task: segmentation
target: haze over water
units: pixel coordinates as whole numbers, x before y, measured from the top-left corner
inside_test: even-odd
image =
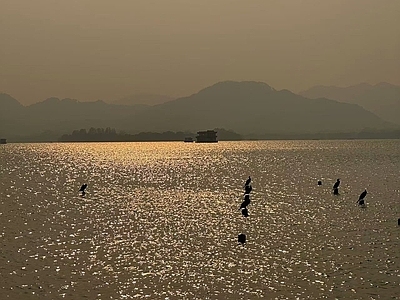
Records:
[[[308,299],[399,299],[400,279],[399,243],[400,153],[400,140],[355,140],[351,141],[276,141],[220,142],[216,144],[203,144],[176,142],[160,143],[92,143],[8,144],[0,146],[0,276],[1,296],[13,299],[229,299]],[[249,175],[253,178],[249,217],[245,220],[238,209],[243,198],[243,185]],[[365,210],[356,206],[356,200],[365,187],[368,191]],[[337,178],[341,179],[340,196],[332,196],[331,189]],[[237,235],[243,232],[248,236],[245,247],[237,245]],[[85,181],[88,185],[86,198],[79,197],[78,190]],[[317,186],[317,180],[322,180],[322,186]]]

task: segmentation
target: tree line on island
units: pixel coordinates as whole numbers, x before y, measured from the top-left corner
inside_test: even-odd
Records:
[[[123,131],[118,131],[114,128],[96,128],[92,127],[87,130],[85,129],[75,130],[70,134],[64,134],[59,139],[60,142],[112,142],[117,141],[121,142],[136,141],[183,141],[187,137],[191,137],[194,141],[197,134],[187,131],[179,131],[175,132],[171,131],[160,132],[142,132],[135,134],[130,134]],[[230,130],[217,128],[215,129],[218,133],[218,140],[243,140],[242,136]]]
[[[175,132],[171,131],[157,132],[142,132],[134,134],[130,134],[123,131],[118,131],[114,128],[96,128],[92,127],[87,130],[85,129],[75,130],[70,134],[64,134],[57,140],[60,142],[126,142],[135,141],[139,142],[144,141],[184,141],[185,138],[190,137],[194,140],[196,139],[196,134],[189,131],[179,131]],[[301,134],[303,135],[295,134],[277,135],[273,134],[261,135],[247,135],[243,136],[231,130],[227,130],[220,128],[216,128],[218,139],[220,141],[258,140],[274,140],[319,139],[323,140],[330,139],[400,139],[400,130],[380,130],[368,129],[357,132],[344,132],[338,133],[332,132]]]

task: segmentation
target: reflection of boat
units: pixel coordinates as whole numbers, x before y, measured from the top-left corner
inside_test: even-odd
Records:
[[[185,137],[184,142],[193,142],[194,141],[192,137]]]
[[[198,143],[217,143],[217,132],[213,130],[209,130],[205,131],[199,131],[197,132],[196,141]]]
[[[6,139],[0,139],[0,144],[6,144],[7,143]]]

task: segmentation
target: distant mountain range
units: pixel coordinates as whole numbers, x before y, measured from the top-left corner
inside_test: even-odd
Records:
[[[286,90],[278,91],[263,82],[241,82],[225,81],[206,88],[193,95],[154,105],[135,104],[131,105],[111,104],[102,101],[90,102],[81,102],[71,99],[50,98],[42,102],[27,106],[21,105],[17,100],[6,94],[0,94],[0,136],[15,140],[21,140],[28,136],[36,136],[58,137],[64,134],[69,134],[75,129],[95,127],[110,127],[133,134],[141,132],[187,131],[194,132],[207,129],[222,128],[235,131],[245,137],[248,136],[287,135],[342,132],[358,132],[367,128],[379,130],[396,128],[393,124],[384,120],[373,113],[356,104],[345,103],[324,98],[310,99]]]
[[[220,127],[230,129],[245,135],[252,134],[273,134],[356,131],[366,128],[383,128],[390,127],[390,124],[384,121],[372,113],[355,104],[349,104],[327,99],[308,99],[286,90],[277,91],[265,83],[257,82],[239,82],[227,81],[218,83],[210,87],[206,88],[191,96],[178,99],[152,107],[134,118],[127,120],[123,127],[135,128],[140,131],[145,130],[157,131],[165,129],[175,131],[180,129],[191,131],[195,129]]]
[[[20,137],[37,135],[46,132],[58,136],[63,133],[68,133],[77,128],[104,127],[118,127],[120,119],[127,118],[146,109],[151,106],[143,105],[134,105],[130,106],[109,104],[102,101],[88,102],[82,102],[72,99],[66,99],[50,98],[38,103],[33,104],[26,107],[20,104],[17,100],[6,94],[0,94],[0,136],[13,137],[20,138]]]
[[[374,113],[383,119],[400,125],[400,86],[393,85],[388,83],[380,83],[375,85],[371,85],[366,83],[356,85],[347,87],[323,86],[315,86],[299,94],[312,99],[324,97],[342,102],[357,104]]]

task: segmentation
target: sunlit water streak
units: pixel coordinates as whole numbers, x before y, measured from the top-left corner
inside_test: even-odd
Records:
[[[253,299],[263,297],[271,299],[377,299],[400,298],[399,228],[396,221],[400,216],[400,141],[297,141],[221,142],[217,144],[172,143],[115,143],[9,144],[0,146],[0,236],[2,245],[0,259],[2,297],[14,299],[135,299]],[[243,184],[249,175],[253,178],[249,218],[244,219],[238,209],[243,197]],[[367,208],[361,209],[355,203],[364,188],[368,189]],[[333,196],[330,189],[337,178],[341,178],[340,196]],[[237,234],[246,232],[247,242],[244,247],[237,244]],[[88,182],[87,197],[83,198],[78,195],[79,186]],[[316,186],[320,178],[324,185]]]

